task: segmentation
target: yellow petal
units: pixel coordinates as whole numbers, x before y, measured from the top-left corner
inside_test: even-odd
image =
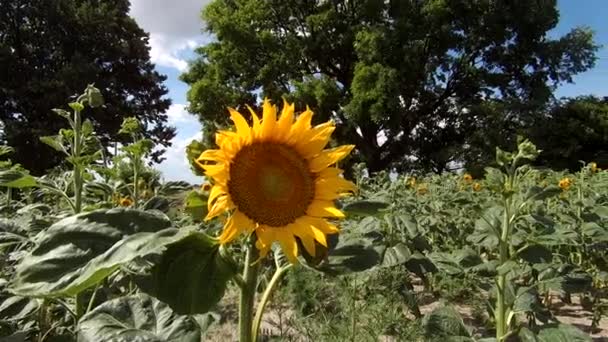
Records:
[[[297,243],[294,237],[290,232],[286,231],[281,231],[276,233],[276,237],[281,246],[283,252],[289,261],[293,264],[298,264],[297,254],[298,256],[298,248]]]
[[[296,143],[296,149],[304,158],[309,159],[318,154],[321,153],[329,141],[334,130],[335,130],[335,126],[332,124],[324,124],[316,127],[302,135],[300,139]]]
[[[208,210],[211,210],[212,207],[218,197],[223,195],[227,195],[227,192],[225,188],[221,186],[217,185],[213,186],[210,192],[208,199]]]
[[[228,220],[219,239],[221,244],[224,244],[230,242],[243,231],[252,231],[254,227],[254,222],[251,220],[244,214],[237,209],[235,212]]]
[[[206,164],[200,165],[202,164],[198,163],[205,171],[205,174],[210,177],[215,178],[225,173],[229,173],[229,171],[227,167],[223,164]]]
[[[307,209],[307,214],[314,217],[324,217],[339,218],[343,218],[346,216],[339,209],[335,208],[333,201],[318,200],[314,200]]]
[[[318,172],[344,158],[351,152],[355,145],[344,145],[339,147],[322,151],[318,156],[311,160],[310,165],[310,170],[313,172]]]
[[[343,178],[337,177],[332,178],[319,180],[318,178],[315,184],[315,199],[324,200],[332,200],[349,194],[349,192],[356,192],[357,188],[356,188],[355,184]]]
[[[315,241],[312,237],[308,236],[303,236],[305,237],[299,237],[301,242],[308,254],[312,256],[316,256],[316,252]]]
[[[294,104],[289,104],[284,98],[283,102],[283,106],[281,115],[277,123],[277,129],[279,137],[281,141],[287,138],[289,135],[293,121],[295,108]]]
[[[253,122],[252,129],[252,137],[255,138],[260,136],[261,130],[261,125],[260,120],[256,112],[248,105],[247,106],[248,110],[249,110],[252,117],[252,124]]]
[[[301,220],[297,220],[293,225],[293,233],[301,239],[307,238],[311,238],[319,242],[323,246],[327,247],[327,244],[325,234],[321,230],[317,228],[313,225],[314,221],[306,220]],[[314,255],[313,253],[310,254]],[[314,240],[313,243],[314,246]]]
[[[305,132],[310,129],[313,112],[307,107],[307,110],[299,115],[294,124],[292,125],[290,134],[287,142],[292,144],[298,142],[300,136]]]
[[[265,99],[263,105],[263,116],[261,132],[261,138],[272,138],[275,129],[276,123],[276,107],[272,105],[268,99]]]
[[[222,150],[210,149],[209,150],[205,150],[197,159],[199,161],[210,161],[223,162],[226,160],[224,152]]]
[[[212,207],[209,211],[205,219],[205,220],[209,220],[233,208],[234,204],[230,201],[229,196],[225,195],[226,196],[221,196],[214,202]]]
[[[250,128],[247,122],[240,113],[232,108],[229,108],[231,119],[234,123],[237,130],[237,133],[246,144],[250,141]]]
[[[339,233],[339,229],[334,225],[328,222],[324,219],[315,217],[308,216],[304,216],[300,218],[299,217],[298,221],[312,226],[316,228],[326,235]]]
[[[271,248],[274,241],[276,241],[274,230],[265,226],[259,226],[255,231],[257,237],[256,242],[256,247],[259,251],[260,259],[265,257]]]
[[[339,168],[333,167],[329,167],[320,171],[317,175],[317,181],[319,181],[331,179],[338,177],[343,173],[343,170]]]
[[[221,130],[216,133],[215,137],[215,141],[217,146],[222,147],[226,142],[235,138],[238,137],[237,133],[229,131],[223,130]]]

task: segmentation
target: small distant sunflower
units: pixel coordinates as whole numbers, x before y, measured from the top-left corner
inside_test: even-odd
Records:
[[[406,186],[411,187],[409,188],[414,188],[416,185],[417,181],[416,177],[407,177],[405,181]]]
[[[480,183],[476,182],[474,183],[473,183],[472,187],[473,191],[477,192],[481,190],[482,186]]]
[[[568,190],[572,184],[572,180],[570,178],[566,177],[564,178],[563,178],[559,181],[558,186],[563,190]]]
[[[266,255],[275,241],[279,243],[284,253],[293,264],[297,262],[298,248],[297,237],[310,255],[315,256],[315,241],[327,247],[326,235],[338,233],[338,228],[325,218],[343,218],[344,214],[334,206],[334,200],[356,190],[355,184],[341,177],[343,170],[332,166],[350,153],[354,146],[346,145],[330,149],[325,148],[335,127],[333,121],[311,127],[313,112],[308,108],[294,120],[294,105],[285,102],[280,116],[277,120],[277,109],[265,98],[263,105],[263,120],[250,108],[252,123],[251,127],[240,113],[229,107],[230,116],[236,127],[236,131],[219,131],[216,135],[217,149],[204,151],[196,161],[215,182],[209,194],[207,220],[229,211],[229,215],[219,239],[222,244],[230,243],[241,233],[255,233],[257,237],[256,245],[262,258]]]
[[[473,178],[469,173],[465,173],[463,176],[463,180],[467,183],[468,183],[472,182]]]
[[[119,199],[119,205],[124,207],[128,207],[132,205],[133,204],[133,200],[128,197],[124,197]]]
[[[594,173],[598,172],[598,170],[597,163],[593,162],[592,162],[589,164],[591,172]]]
[[[201,190],[205,192],[207,192],[211,190],[213,186],[209,183],[205,183],[201,186]]]

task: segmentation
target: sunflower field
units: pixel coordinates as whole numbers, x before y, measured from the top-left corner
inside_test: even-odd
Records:
[[[160,174],[146,163],[154,143],[143,136],[138,120],[127,117],[119,131],[131,139],[109,160],[87,116],[87,109],[104,104],[101,92],[90,85],[77,100],[54,112],[65,119],[65,129],[39,140],[65,155],[65,168],[36,178],[19,165],[13,165],[9,145],[1,148],[0,184],[4,198],[1,207],[0,341],[13,341],[517,341],[599,341],[608,339],[608,174],[595,163],[581,164],[580,171],[571,174],[529,166],[543,152],[521,137],[516,151],[496,150],[496,160],[479,178],[467,173],[407,174],[385,171],[370,175],[362,163],[346,171],[339,166],[354,148],[350,145],[330,147],[335,122],[312,125],[313,109],[299,110],[286,101],[279,107],[266,100],[259,114],[250,108],[251,122],[235,109],[227,109],[234,127],[216,132],[216,148],[196,152],[191,161],[206,172],[199,185],[161,181]]]

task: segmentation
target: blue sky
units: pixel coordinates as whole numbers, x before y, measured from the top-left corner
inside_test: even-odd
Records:
[[[201,183],[201,178],[192,174],[185,156],[185,147],[191,140],[200,136],[200,124],[196,117],[186,112],[187,101],[186,97],[188,86],[179,80],[179,75],[187,69],[187,61],[194,57],[193,48],[209,41],[211,38],[202,33],[203,24],[199,17],[200,9],[210,0],[176,0],[169,6],[167,0],[131,0],[131,14],[145,31],[150,32],[151,57],[158,71],[168,77],[165,83],[169,91],[168,96],[174,102],[168,112],[170,124],[177,128],[177,134],[166,154],[166,161],[160,164],[159,168],[166,180],[184,180],[194,183]],[[560,21],[556,28],[548,33],[553,37],[561,36],[578,26],[588,26],[596,32],[596,43],[603,46],[598,53],[598,59],[593,69],[574,77],[574,84],[566,84],[559,87],[556,92],[557,97],[591,94],[599,96],[608,96],[608,6],[608,0],[557,0],[560,13]]]

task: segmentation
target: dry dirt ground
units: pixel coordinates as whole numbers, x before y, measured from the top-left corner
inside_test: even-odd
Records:
[[[321,341],[312,341],[299,335],[290,322],[295,316],[295,312],[285,305],[279,305],[271,302],[267,308],[261,327],[263,337],[260,342],[268,341],[269,337],[273,337],[273,341],[306,342],[323,342]],[[572,304],[565,304],[558,300],[554,299],[551,309],[558,321],[567,324],[573,325],[590,335],[594,342],[608,342],[608,318],[603,316],[598,329],[591,331],[590,326],[592,319],[592,313],[582,310],[577,296],[572,296]],[[221,321],[212,325],[204,341],[217,342],[227,342],[238,341],[237,311],[238,294],[233,288],[222,301],[221,313],[222,317]],[[467,326],[472,328],[475,336],[479,337],[484,333],[484,328],[479,326],[479,322],[474,318],[473,309],[469,306],[462,304],[451,304],[458,310]],[[420,300],[420,310],[423,315],[444,304],[429,294],[423,294]],[[403,342],[387,336],[380,336],[377,341],[384,342]],[[416,288],[417,292],[421,294],[422,288]]]

